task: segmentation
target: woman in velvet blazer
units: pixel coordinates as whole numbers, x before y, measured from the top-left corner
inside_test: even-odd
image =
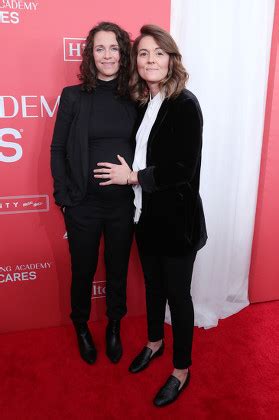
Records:
[[[184,88],[188,76],[181,62],[181,56],[173,39],[165,30],[153,25],[146,25],[141,28],[141,35],[135,40],[132,50],[132,60],[133,70],[130,83],[132,95],[140,104],[135,156],[132,171],[123,158],[120,166],[105,162],[99,162],[100,169],[94,170],[96,178],[108,178],[101,184],[130,184],[134,185],[136,234],[137,242],[145,279],[148,329],[148,342],[130,365],[129,372],[136,373],[146,368],[153,359],[163,354],[164,348],[164,322],[166,302],[168,301],[171,315],[173,335],[173,360],[174,370],[155,397],[153,402],[157,407],[172,403],[189,383],[194,320],[193,306],[190,291],[193,266],[197,251],[205,244],[207,237],[202,204],[199,192],[203,123],[202,114],[197,98],[188,90]]]
[[[202,204],[199,194],[202,138],[202,113],[196,97],[188,90],[184,89],[175,99],[164,99],[148,139],[146,158],[146,169],[138,171],[138,181],[142,188],[142,204],[141,217],[137,227],[137,237],[142,243],[144,250],[150,254],[175,256],[184,255],[187,250],[193,248],[199,249],[205,244],[206,234]],[[147,107],[146,104],[140,111],[139,121],[141,121]]]

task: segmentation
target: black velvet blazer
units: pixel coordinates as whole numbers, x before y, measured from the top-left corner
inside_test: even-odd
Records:
[[[150,134],[147,146],[147,168],[138,172],[138,179],[143,191],[142,213],[136,231],[140,252],[150,255],[164,255],[175,256],[184,255],[190,250],[199,249],[205,244],[207,236],[202,203],[199,193],[203,124],[202,113],[197,98],[188,90],[184,89],[177,98],[168,100],[166,98],[162,104]],[[146,110],[146,106],[140,111],[139,126]]]

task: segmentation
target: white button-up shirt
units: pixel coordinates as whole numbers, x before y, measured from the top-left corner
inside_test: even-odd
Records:
[[[136,135],[136,147],[134,160],[133,165],[133,171],[138,171],[146,168],[146,164],[147,144],[150,133],[153,126],[157,117],[159,110],[165,98],[164,92],[160,92],[150,100],[143,119],[139,128]],[[134,221],[136,224],[139,220],[141,214],[142,204],[142,189],[139,184],[133,186],[135,197],[134,202],[135,208],[135,212]]]

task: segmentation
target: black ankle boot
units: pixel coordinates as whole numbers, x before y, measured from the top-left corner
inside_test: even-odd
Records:
[[[106,353],[108,357],[113,363],[117,363],[120,359],[123,353],[121,340],[120,335],[120,320],[109,320],[106,330]]]
[[[81,357],[85,361],[89,364],[93,364],[96,360],[97,354],[95,346],[89,329],[86,322],[82,322],[84,323],[74,323],[74,327],[77,335],[78,345]]]

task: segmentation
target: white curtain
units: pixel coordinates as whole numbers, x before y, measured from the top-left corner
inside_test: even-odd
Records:
[[[199,99],[204,115],[204,135],[201,183],[201,194],[203,199],[209,236],[207,245],[198,253],[193,276],[192,290],[195,312],[195,325],[207,328],[216,326],[219,319],[232,315],[248,305],[248,279],[256,203],[264,119],[271,40],[274,10],[274,0],[171,0],[171,33],[180,48],[185,66],[190,74],[188,87]],[[165,319],[170,322],[169,310]]]

